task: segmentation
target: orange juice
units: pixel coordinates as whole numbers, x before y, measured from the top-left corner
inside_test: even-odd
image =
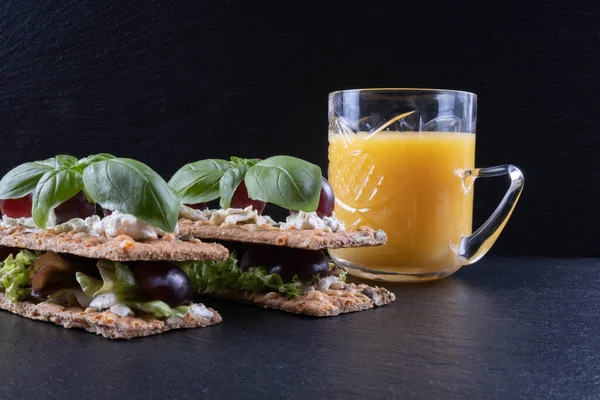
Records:
[[[337,218],[344,221],[348,230],[363,226],[384,230],[388,236],[388,243],[382,247],[330,250],[331,255],[339,260],[373,270],[411,274],[424,274],[455,270],[459,267],[456,250],[462,236],[471,234],[473,194],[468,185],[464,185],[461,176],[461,170],[474,168],[475,134],[436,132],[394,132],[384,131],[371,135],[367,133],[351,134],[329,134],[329,181],[336,195],[335,211]]]

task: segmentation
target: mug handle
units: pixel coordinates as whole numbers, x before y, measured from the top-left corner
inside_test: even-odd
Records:
[[[516,167],[512,165],[499,165],[494,167],[464,170],[462,176],[465,187],[469,187],[474,182],[466,182],[470,179],[493,177],[505,175],[509,176],[511,183],[509,188],[499,205],[487,221],[472,234],[462,238],[460,242],[457,255],[460,265],[468,265],[477,261],[483,257],[493,245],[506,224],[518,200],[524,185],[524,177],[521,171]]]

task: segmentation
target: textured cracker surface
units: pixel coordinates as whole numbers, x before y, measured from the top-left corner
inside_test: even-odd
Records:
[[[76,255],[91,258],[106,259],[114,261],[177,261],[200,260],[225,260],[229,256],[226,248],[218,244],[212,243],[204,243],[200,241],[181,241],[172,236],[168,239],[164,238],[155,240],[135,241],[129,237],[122,235],[112,239],[104,236],[93,236],[83,232],[77,233],[72,232],[57,233],[52,229],[28,231],[20,225],[8,228],[0,228],[0,245],[10,247],[26,248],[30,250],[51,251]]]
[[[335,316],[340,314],[366,310],[395,301],[395,295],[384,288],[374,287],[363,284],[345,284],[343,290],[330,289],[323,292],[314,290],[300,296],[288,298],[275,292],[265,293],[243,292],[233,292],[223,293],[214,296],[235,301],[288,312],[319,317]]]
[[[212,309],[208,308],[215,315],[211,318],[188,314],[182,319],[170,323],[150,317],[121,317],[109,311],[98,312],[91,309],[84,309],[80,307],[65,307],[49,302],[35,303],[24,301],[10,302],[4,293],[0,293],[0,308],[21,316],[36,320],[51,322],[66,328],[81,328],[109,339],[128,339],[153,335],[175,329],[194,328],[204,327],[220,323],[222,319],[218,312]]]
[[[193,221],[186,219],[180,219],[179,224],[180,235],[189,235],[206,240],[222,240],[282,246],[312,250],[375,246],[386,244],[387,236],[383,231],[376,231],[370,228],[362,227],[355,231],[341,232],[327,232],[319,230],[304,230],[292,229],[283,231],[276,227],[264,226],[260,227],[254,224],[250,224],[230,227],[224,227],[209,225],[201,221]]]

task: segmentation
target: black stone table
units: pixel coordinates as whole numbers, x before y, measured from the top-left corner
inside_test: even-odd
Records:
[[[0,311],[0,399],[52,398],[69,399],[130,399],[307,398],[470,398],[600,398],[600,259],[486,258],[474,266],[465,268],[450,278],[430,284],[389,286],[398,297],[394,304],[375,310],[326,319],[316,319],[211,300],[204,301],[221,312],[225,322],[217,326],[204,329],[179,331],[133,341],[110,341],[82,331],[62,329],[51,324],[32,321]]]

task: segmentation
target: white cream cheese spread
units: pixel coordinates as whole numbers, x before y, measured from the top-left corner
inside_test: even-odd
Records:
[[[305,212],[303,211],[295,212],[288,216],[284,223],[277,223],[271,217],[260,215],[250,206],[243,209],[236,208],[209,210],[197,210],[186,206],[182,206],[180,212],[180,217],[189,219],[195,221],[202,221],[211,225],[227,227],[239,225],[254,224],[260,226],[262,225],[279,226],[281,230],[298,229],[308,229],[323,230],[329,232],[337,232],[345,230],[344,223],[336,218],[334,214],[332,216],[322,218],[318,216],[316,212]]]
[[[276,226],[277,224],[273,219],[268,216],[264,216],[260,215],[250,206],[243,209],[235,208],[208,210],[196,210],[186,206],[182,206],[180,212],[180,217],[196,221],[202,221],[212,225],[227,227],[249,224],[262,225],[267,225]]]
[[[308,212],[301,211],[293,213],[288,216],[285,222],[281,224],[280,229],[282,230],[297,229],[312,229],[323,230],[329,232],[334,232],[345,231],[345,227],[344,223],[336,218],[334,213],[329,217],[319,217],[316,212]]]
[[[137,218],[133,215],[115,211],[111,215],[101,218],[96,215],[83,219],[79,218],[72,219],[64,223],[49,227],[59,233],[66,232],[84,232],[94,236],[99,236],[103,235],[112,238],[122,235],[126,235],[135,240],[157,239],[165,234],[165,232]],[[32,218],[11,218],[3,216],[0,226],[5,228],[20,225],[28,229],[38,229],[35,224]],[[174,234],[178,234],[177,227]]]

